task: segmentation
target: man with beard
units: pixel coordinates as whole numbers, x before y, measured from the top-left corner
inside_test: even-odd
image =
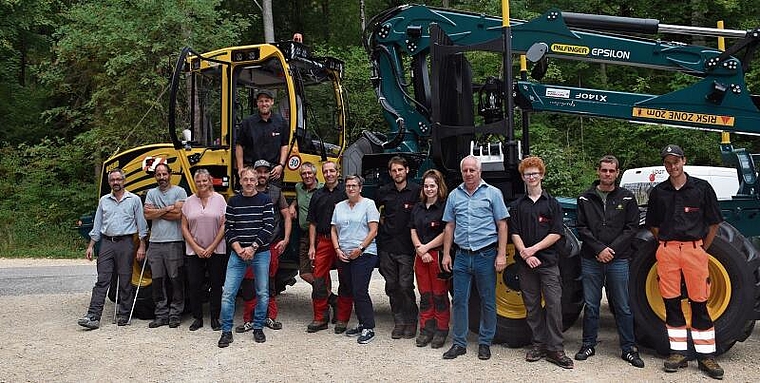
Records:
[[[279,187],[269,183],[271,164],[267,161],[262,159],[253,164],[257,177],[256,191],[269,195],[275,207],[274,222],[274,229],[270,246],[269,283],[269,300],[265,322],[265,326],[273,330],[278,330],[282,329],[282,323],[277,321],[278,308],[275,296],[275,277],[277,273],[279,264],[279,257],[288,245],[292,224],[287,202]],[[242,286],[242,293],[244,301],[243,324],[235,328],[236,333],[242,333],[253,329],[253,313],[256,303],[253,278],[253,270],[249,267],[246,272]]]
[[[287,155],[289,132],[287,123],[279,114],[271,112],[274,104],[274,93],[267,89],[261,89],[255,93],[258,112],[244,119],[239,130],[235,148],[235,157],[238,174],[242,173],[244,166],[252,166],[258,159],[263,159],[272,164],[271,175],[273,180],[279,180],[282,176]]]
[[[616,180],[619,174],[619,162],[616,157],[609,155],[600,158],[597,169],[598,180],[577,199],[577,230],[581,241],[582,273],[584,296],[583,340],[581,348],[575,356],[575,360],[584,360],[594,355],[599,323],[599,315],[602,287],[605,286],[615,313],[622,359],[639,368],[643,368],[644,364],[635,346],[633,315],[630,308],[628,288],[629,274],[629,257],[632,253],[631,242],[638,228],[639,218],[638,204],[632,192],[624,188],[616,186]]]
[[[99,328],[105,297],[111,283],[114,271],[118,276],[118,295],[117,322],[119,326],[128,324],[132,291],[131,283],[134,248],[133,235],[139,233],[139,245],[137,251],[137,259],[142,260],[145,255],[145,239],[147,235],[147,223],[143,215],[143,206],[139,197],[123,189],[124,173],[121,169],[115,169],[108,172],[108,182],[113,192],[100,198],[92,229],[89,235],[91,239],[86,251],[86,258],[92,262],[95,244],[100,240],[100,247],[97,259],[97,281],[92,291],[91,301],[86,315],[77,321],[79,325],[91,330]]]
[[[331,283],[330,272],[336,259],[336,251],[331,238],[332,225],[331,221],[335,206],[339,202],[347,199],[344,186],[338,179],[338,171],[336,163],[328,161],[322,164],[322,169],[325,180],[324,186],[315,192],[310,202],[307,220],[309,224],[309,257],[314,264],[312,291],[312,295],[314,315],[313,320],[307,327],[307,332],[312,333],[327,329],[329,321],[328,300],[331,289]],[[345,332],[352,309],[353,303],[350,292],[343,286],[338,286],[337,321],[334,331],[338,334]]]
[[[160,163],[154,167],[154,176],[159,186],[148,191],[144,210],[145,218],[152,221],[150,240],[147,257],[151,268],[153,285],[153,296],[155,304],[155,319],[149,323],[149,328],[155,328],[169,324],[172,329],[180,326],[180,317],[184,310],[185,299],[184,268],[184,239],[181,228],[181,209],[187,195],[184,189],[171,184],[171,170],[167,164]],[[169,300],[166,282],[171,283],[171,303]]]
[[[393,182],[380,188],[377,193],[376,202],[378,208],[381,212],[381,221],[377,241],[379,257],[379,270],[385,281],[385,291],[389,298],[394,321],[394,327],[391,333],[392,339],[409,338],[414,338],[416,334],[418,314],[419,313],[414,290],[414,268],[415,252],[408,226],[412,209],[420,198],[420,188],[418,184],[407,180],[409,169],[406,158],[395,156],[388,161],[388,171]]]

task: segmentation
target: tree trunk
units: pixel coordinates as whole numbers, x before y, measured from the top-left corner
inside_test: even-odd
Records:
[[[364,31],[366,27],[365,10],[365,2],[364,0],[360,0],[360,15],[361,29],[362,33]]]
[[[263,19],[265,42],[268,43],[274,43],[275,41],[274,28],[272,6],[272,0],[262,0],[262,7]]]

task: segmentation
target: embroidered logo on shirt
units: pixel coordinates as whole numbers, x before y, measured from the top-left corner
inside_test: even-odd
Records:
[[[691,207],[685,206],[684,208],[684,212],[687,213],[693,212],[697,212],[701,209],[698,207]]]
[[[552,220],[548,217],[542,216],[544,215],[539,215],[538,218],[538,222],[541,223],[550,223],[551,221]]]
[[[273,137],[279,136],[280,134],[281,133],[274,131],[276,132],[272,132],[271,135]]]
[[[409,202],[405,202],[403,206],[404,208],[404,209],[408,210],[412,208],[414,205],[414,204]]]
[[[433,228],[439,227],[440,226],[440,222],[438,221],[431,221],[430,223],[430,227]]]

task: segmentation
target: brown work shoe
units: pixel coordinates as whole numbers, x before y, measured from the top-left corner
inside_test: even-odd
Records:
[[[715,359],[711,357],[707,357],[698,361],[698,365],[699,369],[706,372],[709,377],[716,379],[723,379],[724,371],[715,360]]]
[[[539,360],[545,356],[546,354],[545,350],[536,345],[531,346],[531,347],[526,354],[525,360],[529,362],[534,362]]]
[[[404,324],[395,324],[391,334],[392,339],[400,339],[404,336],[404,332],[406,327]]]
[[[314,321],[308,325],[307,328],[307,332],[310,333],[314,333],[328,328],[328,322],[326,321]]]
[[[572,359],[571,359],[565,355],[564,351],[547,351],[545,356],[546,360],[559,366],[566,369],[573,369],[574,365]]]
[[[672,353],[664,362],[664,371],[669,372],[676,372],[680,368],[684,368],[688,366],[688,362],[686,356],[676,353]]]
[[[417,325],[415,324],[408,324],[404,326],[403,334],[403,338],[410,339],[416,338],[415,337],[417,333]]]

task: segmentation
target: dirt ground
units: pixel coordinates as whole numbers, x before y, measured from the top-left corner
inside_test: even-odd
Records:
[[[206,319],[206,327],[194,332],[187,331],[191,320],[187,315],[179,328],[148,329],[148,321],[134,319],[131,326],[119,327],[107,321],[98,330],[86,331],[75,322],[86,312],[90,293],[0,296],[0,326],[3,338],[0,345],[0,382],[22,382],[199,381],[457,381],[554,381],[577,382],[596,381],[679,382],[712,381],[697,369],[695,362],[681,372],[669,374],[662,371],[662,359],[645,350],[641,353],[647,367],[638,370],[621,360],[613,320],[605,307],[601,325],[597,355],[584,362],[575,361],[575,370],[564,370],[545,361],[530,363],[524,361],[525,350],[493,345],[492,358],[487,361],[477,360],[476,336],[471,333],[467,354],[454,360],[442,360],[441,355],[450,345],[450,338],[444,349],[417,348],[412,339],[392,340],[390,334],[392,323],[388,301],[383,292],[383,281],[380,277],[372,279],[371,290],[377,317],[377,338],[369,345],[358,345],[354,338],[333,334],[332,329],[309,335],[304,331],[311,318],[310,287],[301,281],[278,298],[283,329],[278,331],[266,329],[267,343],[254,344],[251,333],[235,334],[234,343],[224,350],[216,346],[220,333],[211,330]],[[737,345],[718,359],[726,371],[725,381],[754,382],[760,369],[756,361],[760,353],[760,331],[756,330],[748,340]],[[38,261],[0,259],[0,268],[48,265],[74,265],[83,261]],[[580,321],[565,333],[566,351],[572,356],[580,346],[581,330]],[[103,317],[113,314],[113,303],[107,301]],[[240,324],[241,313],[239,309],[234,322]]]

